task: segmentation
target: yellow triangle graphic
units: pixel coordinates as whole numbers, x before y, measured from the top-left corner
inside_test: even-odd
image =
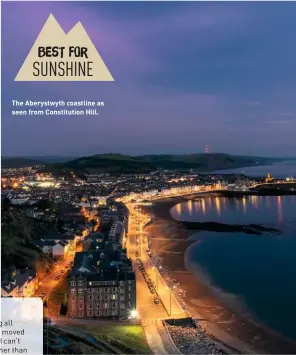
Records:
[[[44,26],[38,36],[14,81],[115,81],[102,59],[81,23],[79,22],[66,34],[52,14],[50,14]],[[38,53],[39,47],[64,47],[63,54],[61,58],[61,50],[57,49],[58,56],[54,57],[43,56],[39,58]],[[75,51],[73,51],[73,47],[85,48],[86,56],[81,57],[79,56],[75,57]],[[79,54],[79,48],[76,48],[77,52]],[[70,47],[72,48],[71,54]]]

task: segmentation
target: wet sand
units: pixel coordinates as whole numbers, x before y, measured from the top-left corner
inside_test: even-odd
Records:
[[[185,304],[192,317],[206,320],[205,325],[206,330],[215,338],[231,348],[237,350],[236,353],[294,354],[296,354],[296,342],[290,340],[265,327],[264,325],[242,316],[238,312],[234,313],[218,295],[208,286],[202,283],[197,276],[190,272],[186,268],[186,250],[197,241],[187,240],[191,235],[197,233],[198,231],[184,229],[181,223],[174,221],[171,216],[169,211],[176,204],[190,199],[190,195],[185,197],[172,198],[155,202],[154,206],[145,206],[144,211],[157,218],[145,228],[152,237],[150,240],[150,246],[153,251],[161,257],[170,277],[180,283],[182,289],[186,291]]]

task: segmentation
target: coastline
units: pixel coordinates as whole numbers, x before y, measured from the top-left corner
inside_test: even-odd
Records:
[[[296,342],[290,340],[271,330],[253,319],[244,316],[230,308],[222,298],[218,295],[196,275],[186,269],[186,252],[190,246],[198,241],[190,239],[190,236],[198,232],[198,230],[191,230],[185,229],[183,225],[172,218],[170,214],[170,209],[177,204],[198,196],[198,194],[166,199],[155,201],[153,206],[142,206],[143,210],[156,218],[144,229],[151,235],[150,242],[151,250],[162,259],[162,263],[166,270],[169,277],[176,280],[180,283],[181,287],[186,293],[185,301],[186,307],[192,317],[200,319],[206,320],[203,324],[206,331],[214,338],[231,349],[235,349],[240,353],[264,353],[277,354],[281,353],[290,354],[296,354]],[[220,194],[214,193],[210,193],[206,196],[217,196]]]

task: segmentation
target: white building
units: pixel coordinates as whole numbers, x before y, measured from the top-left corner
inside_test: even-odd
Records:
[[[68,254],[69,250],[69,243],[66,241],[59,241],[58,243],[54,245],[52,249],[52,253],[54,258],[63,258]]]

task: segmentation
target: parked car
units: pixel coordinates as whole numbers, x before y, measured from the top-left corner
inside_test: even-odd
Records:
[[[51,325],[55,325],[55,323],[51,318],[45,317],[43,319],[43,323],[46,324]]]

